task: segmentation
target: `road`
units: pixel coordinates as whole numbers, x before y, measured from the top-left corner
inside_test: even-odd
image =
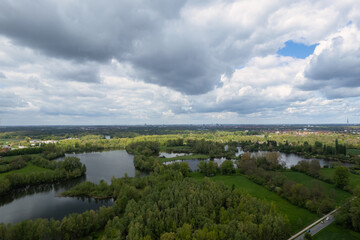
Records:
[[[331,224],[334,220],[334,219],[333,215],[330,215],[328,221],[325,220],[324,223],[320,223],[316,225],[311,228],[310,229],[310,234],[313,235],[314,235],[324,228]],[[305,233],[304,233],[299,236],[300,237],[295,238],[295,240],[303,240],[304,238]]]
[[[307,230],[310,229],[311,236],[312,235],[314,235],[321,230],[326,227],[334,221],[334,216],[335,212],[339,210],[342,207],[340,206],[328,214],[319,219],[302,230],[289,238],[288,240],[300,240],[304,239],[304,235]],[[350,202],[357,198],[356,196],[352,198],[348,201]],[[328,216],[330,220],[326,221],[326,219]],[[321,223],[322,220],[325,223]]]
[[[334,221],[334,213],[341,207],[339,207],[323,217],[313,223],[296,234],[289,238],[289,240],[300,240],[304,239],[304,235],[307,230],[310,229],[310,234],[313,235],[320,231],[321,230],[326,227]],[[326,219],[328,216],[330,220],[326,221]],[[321,223],[322,220],[325,223]]]

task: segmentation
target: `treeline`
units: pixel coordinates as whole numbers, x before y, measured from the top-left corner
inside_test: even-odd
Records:
[[[43,145],[39,147],[31,147],[20,149],[16,149],[5,152],[0,152],[0,156],[14,156],[21,155],[38,154],[42,153],[46,159],[53,159],[64,156],[66,154],[64,153],[83,152],[99,151],[119,149],[124,148],[124,143],[119,139],[100,139],[99,136],[88,135],[78,139],[72,139],[60,141],[59,143],[53,144],[51,143]]]
[[[43,147],[33,147],[35,148],[30,148],[16,149],[5,152],[0,152],[0,156],[6,157],[7,156],[15,156],[19,155],[36,154],[41,153],[45,150],[44,149]]]
[[[39,156],[35,156],[34,158],[26,156],[30,158],[30,162],[41,167],[49,169],[49,171],[40,172],[22,173],[9,173],[0,179],[0,195],[4,194],[12,189],[22,187],[44,183],[50,183],[79,177],[85,174],[86,170],[85,165],[81,163],[79,158],[73,157],[66,157],[64,161],[50,161]]]
[[[251,152],[262,151],[277,151],[285,153],[292,153],[301,155],[307,158],[315,157],[318,158],[322,158],[328,160],[353,161],[347,154],[346,149],[347,149],[345,144],[340,144],[336,138],[334,145],[327,145],[317,141],[312,145],[306,141],[303,143],[293,143],[291,144],[287,141],[283,142],[279,142],[272,140],[268,140],[262,143],[249,141],[244,141],[239,143],[243,150]]]
[[[360,186],[358,186],[354,189],[354,193],[355,197],[351,200],[345,203],[335,214],[335,221],[338,225],[360,232]]]
[[[57,147],[62,149],[63,151],[67,153],[78,152],[86,152],[101,151],[108,150],[123,149],[125,144],[121,142],[123,141],[119,139],[103,139],[98,137],[102,137],[104,136],[88,135],[78,139],[72,139],[60,141],[60,144],[57,145]]]
[[[18,156],[11,160],[7,161],[0,161],[0,173],[2,173],[14,170],[20,169],[26,166],[26,163],[21,156]]]
[[[306,208],[313,212],[320,214],[325,214],[335,207],[335,203],[332,198],[330,198],[321,184],[316,180],[313,181],[310,188],[290,180],[279,172],[269,171],[270,170],[281,168],[281,164],[276,163],[273,153],[269,153],[259,159],[253,156],[249,153],[244,153],[237,163],[240,170],[247,178],[260,185],[264,186],[268,189],[275,192],[280,196],[286,199],[291,203],[300,207]]]
[[[225,149],[225,144],[217,142],[211,141],[207,141],[203,139],[199,140],[194,140],[190,139],[186,141],[186,145],[190,147],[192,150],[191,152],[199,154],[205,154],[210,156],[210,158],[219,158],[224,156],[225,152],[224,147]]]
[[[334,183],[329,179],[325,178],[321,178],[320,173],[320,164],[318,160],[314,159],[310,161],[304,160],[299,161],[296,165],[291,167],[291,170],[296,171],[298,171],[306,174],[315,178],[318,178],[329,183]]]
[[[234,163],[230,160],[225,160],[219,167],[217,163],[211,160],[207,161],[202,160],[198,165],[199,171],[199,172],[205,175],[205,176],[210,177],[215,175],[218,173],[225,174],[223,175],[234,174],[236,171],[234,165]]]

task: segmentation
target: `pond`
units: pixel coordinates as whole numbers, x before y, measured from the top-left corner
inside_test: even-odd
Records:
[[[282,161],[285,163],[285,167],[288,168],[295,165],[301,160],[310,161],[314,159],[306,159],[298,155],[294,154],[290,154],[280,153],[280,161]],[[166,162],[163,164],[168,165],[177,162],[186,162],[188,163],[191,170],[194,171],[198,170],[198,166],[197,166],[200,162],[202,160],[196,159],[190,159],[186,160],[178,160]],[[266,151],[260,151],[256,152],[253,152],[250,154],[254,157],[259,157],[264,154],[268,152]],[[330,164],[330,162],[326,160],[322,159],[315,159],[318,160],[321,167],[325,166]],[[225,159],[226,158],[215,158],[211,160],[215,162],[220,166],[222,164]],[[239,147],[238,148],[237,147],[238,151],[236,154],[236,158],[245,152]],[[348,167],[353,166],[353,164],[341,163],[343,165]],[[236,160],[232,160],[234,163],[236,168],[236,163],[235,165]],[[205,161],[210,161],[210,159],[206,159]],[[166,157],[169,158],[171,157]]]
[[[80,158],[81,162],[85,164],[87,168],[87,173],[85,177],[56,184],[45,184],[15,191],[8,195],[0,198],[0,222],[9,223],[16,223],[28,219],[39,218],[48,218],[61,219],[65,216],[71,213],[80,213],[92,209],[97,209],[101,206],[109,206],[113,204],[113,200],[97,200],[90,198],[81,198],[57,197],[57,195],[81,182],[86,180],[96,183],[103,179],[110,184],[112,176],[118,177],[122,177],[126,174],[131,177],[135,176],[135,168],[133,162],[133,156],[128,154],[124,149],[120,151],[99,152],[76,154],[68,154],[65,156],[74,156]],[[57,160],[63,160],[61,158]]]

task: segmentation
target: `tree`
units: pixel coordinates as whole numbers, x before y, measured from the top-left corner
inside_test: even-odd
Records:
[[[190,171],[191,173],[191,170],[188,163],[186,162],[181,162],[179,165],[179,171],[184,175],[182,176],[187,176]]]
[[[309,173],[311,176],[318,177],[320,174],[320,165],[318,160],[315,159],[311,161],[309,165]]]
[[[218,165],[213,161],[205,162],[207,161],[202,161],[198,164],[199,170],[199,171],[207,176],[213,176],[217,173]]]
[[[311,234],[307,232],[306,232],[304,236],[304,239],[308,240],[312,240],[313,239]]]
[[[340,188],[343,188],[349,184],[350,178],[350,173],[347,167],[341,166],[337,166],[336,168],[335,166],[335,170],[334,179],[333,177],[336,186]]]
[[[233,162],[230,160],[225,160],[220,166],[220,170],[222,174],[230,174],[235,173],[235,170]]]

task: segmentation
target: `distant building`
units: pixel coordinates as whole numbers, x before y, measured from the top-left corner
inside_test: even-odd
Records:
[[[5,153],[6,152],[11,150],[11,149],[10,145],[2,145],[1,148],[1,152]]]

